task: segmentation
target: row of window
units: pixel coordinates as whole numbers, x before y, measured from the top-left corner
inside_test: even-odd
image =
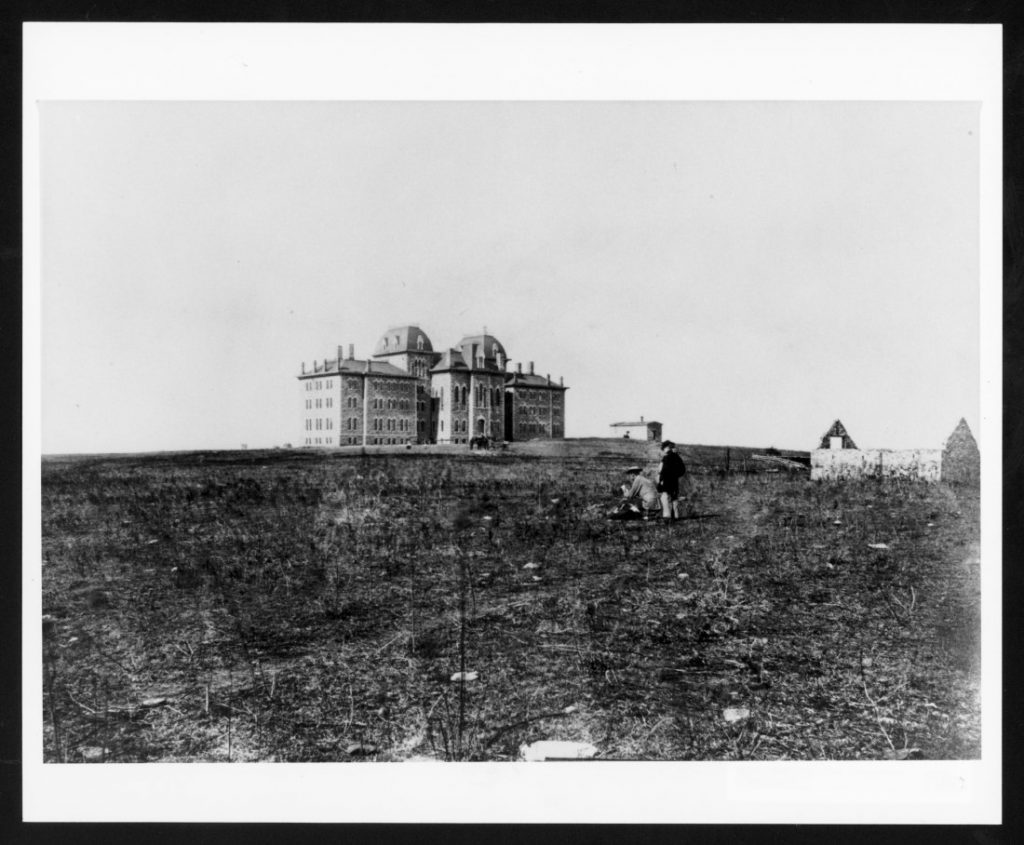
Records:
[[[546,403],[550,401],[557,403],[560,401],[560,397],[549,390],[545,389],[529,389],[519,388],[514,392],[518,401],[542,401]]]
[[[329,437],[323,438],[317,437],[313,438],[307,437],[305,440],[305,445],[333,445],[333,438]]]
[[[307,399],[305,403],[306,409],[320,408],[325,407],[333,407],[333,397],[328,397],[325,399]]]
[[[407,419],[401,419],[389,418],[387,419],[377,418],[372,421],[372,430],[377,431],[411,431],[411,421]]]
[[[305,420],[305,427],[307,431],[329,429],[327,430],[333,429],[333,419],[329,418],[324,419],[320,418],[310,419]]]
[[[502,404],[502,388],[490,388],[479,384],[474,386],[474,403],[479,406],[485,406],[492,404],[497,407]],[[466,406],[468,397],[468,387],[456,385],[452,387],[451,396],[453,407]],[[439,400],[439,407],[444,409],[444,387],[440,387],[434,394]]]
[[[395,431],[410,432],[412,429],[412,421],[408,419],[382,418],[376,418],[371,421],[371,431]],[[360,429],[360,421],[358,417],[347,417],[344,421],[344,429],[351,431],[356,431]],[[417,430],[422,432],[425,428],[425,421],[419,420],[417,423]]]
[[[330,389],[333,384],[333,379],[318,379],[314,380],[307,380],[305,390],[309,391],[326,389]]]
[[[424,337],[418,334],[416,342],[416,349],[422,351],[424,348]],[[394,347],[397,351],[401,346],[401,340],[400,335],[393,335]],[[389,349],[389,345],[390,337],[384,336],[382,345],[385,350]]]
[[[371,409],[376,410],[412,410],[412,399],[399,399],[376,397],[371,401]],[[345,402],[345,407],[351,409],[358,409],[360,404],[359,395],[347,395]],[[416,410],[421,413],[426,412],[426,403],[422,399],[416,402]],[[328,407],[332,407],[332,400],[327,398]],[[309,400],[307,400],[307,408],[310,407]]]
[[[397,399],[393,398],[375,397],[372,402],[371,407],[375,410],[402,410],[406,411],[411,410],[412,404],[411,400],[406,398]]]

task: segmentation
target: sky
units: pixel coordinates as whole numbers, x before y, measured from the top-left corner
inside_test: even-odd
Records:
[[[365,358],[388,327],[417,322],[440,350],[487,326],[515,361],[566,382],[566,436],[607,436],[610,422],[645,417],[663,422],[665,436],[686,443],[813,449],[836,417],[861,447],[939,447],[961,417],[979,434],[979,106],[968,102],[279,102],[70,101],[40,103],[41,358],[43,454],[260,447],[301,442],[300,365],[334,355],[339,343]]]

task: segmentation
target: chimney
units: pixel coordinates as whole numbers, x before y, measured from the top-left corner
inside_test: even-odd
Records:
[[[552,383],[551,380],[550,374],[549,372],[546,376],[547,383],[550,384]]]
[[[306,372],[306,366],[304,360],[302,363],[302,374],[305,374]]]
[[[560,376],[559,383],[560,386],[564,387],[564,377]]]
[[[522,374],[522,364],[521,362],[517,362],[516,369],[516,373],[520,375]]]
[[[350,359],[354,359],[354,344],[350,343],[348,347],[348,358]]]
[[[640,422],[642,423],[644,422],[644,418],[642,414],[640,417]]]
[[[529,374],[532,375],[534,374],[534,362],[530,361],[532,362],[529,362]]]
[[[343,345],[339,344],[337,348],[337,353],[338,369],[341,370],[341,364],[343,360]]]
[[[365,363],[365,372],[368,373],[371,371],[371,363],[370,359],[367,359]]]
[[[328,360],[326,357],[324,360],[323,367],[323,371],[326,372],[328,368]]]

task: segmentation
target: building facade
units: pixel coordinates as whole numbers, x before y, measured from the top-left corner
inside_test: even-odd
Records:
[[[436,352],[428,336],[415,324],[388,329],[376,344],[372,358],[356,360],[352,344],[346,356],[340,344],[335,357],[315,360],[310,367],[304,361],[298,378],[301,390],[303,431],[299,442],[306,446],[321,447],[423,443],[466,444],[475,437],[509,441],[539,438],[565,438],[565,383],[536,375],[531,361],[525,374],[520,362],[512,372],[504,346],[490,334],[466,335],[456,346]]]

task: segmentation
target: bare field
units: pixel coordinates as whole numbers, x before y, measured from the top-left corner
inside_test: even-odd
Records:
[[[554,454],[442,452],[393,454],[254,452],[45,459],[42,465],[44,655],[44,756],[47,761],[171,761],[515,760],[523,744],[548,738],[590,742],[603,760],[968,759],[980,756],[978,496],[977,490],[903,482],[811,483],[803,473],[726,474],[682,448],[696,475],[691,518],[673,525],[608,522],[625,448]]]

